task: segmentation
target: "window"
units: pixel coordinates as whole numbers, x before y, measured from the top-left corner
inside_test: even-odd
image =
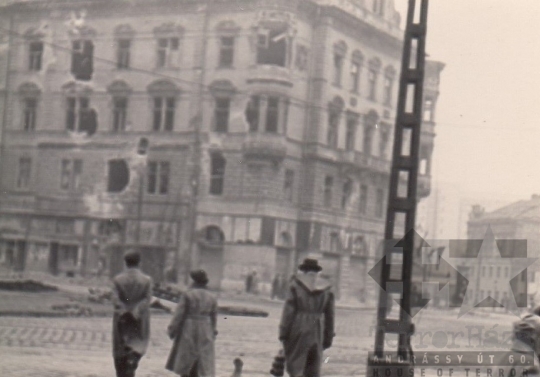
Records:
[[[174,126],[175,108],[175,102],[176,102],[174,97],[154,97],[153,122],[153,130],[156,131],[172,131]]]
[[[355,140],[356,136],[357,118],[353,117],[350,116],[347,120],[346,137],[345,144],[346,150],[347,150],[351,151],[355,149]]]
[[[332,107],[329,111],[328,127],[327,138],[327,142],[328,146],[333,148],[337,148],[338,136],[338,131],[340,116],[340,111]]]
[[[392,78],[387,76],[384,80],[384,105],[389,106],[392,104],[392,96],[393,84],[393,80]]]
[[[235,38],[232,36],[222,36],[220,39],[221,45],[220,43],[219,66],[222,67],[230,67],[233,65],[234,57],[234,52]]]
[[[335,53],[334,54],[334,85],[339,86],[341,86],[342,75],[343,65],[343,61],[344,59],[342,55]]]
[[[276,96],[262,96],[256,95],[251,97],[246,110],[246,118],[249,124],[251,132],[259,131],[259,126],[264,126],[264,132],[277,133],[281,130],[285,131],[287,120],[289,103],[288,99]],[[260,111],[266,107],[266,111],[262,112]]]
[[[333,177],[329,176],[328,175],[325,179],[324,186],[324,206],[327,207],[331,207],[332,205],[332,199],[333,181]]]
[[[387,148],[389,141],[389,132],[387,128],[381,126],[380,131],[379,146],[380,150],[379,151],[379,155],[382,159],[386,157]]]
[[[340,245],[339,234],[336,232],[332,232],[330,235],[330,251],[336,253],[340,251],[341,249]]]
[[[95,110],[90,108],[90,101],[88,97],[67,97],[66,129],[71,131],[80,132],[86,132],[90,135],[94,134],[97,129],[97,116]]]
[[[228,128],[230,111],[230,98],[221,97],[223,98],[216,98],[214,113],[215,121],[215,131],[218,132],[224,133],[228,132]]]
[[[130,57],[131,39],[119,39],[117,42],[117,69],[130,69]]]
[[[367,185],[360,185],[359,202],[359,210],[360,214],[365,214],[367,210],[368,190],[368,189]]]
[[[23,111],[23,115],[24,131],[31,131],[35,130],[36,121],[37,103],[37,98],[25,98],[23,101],[24,110]]]
[[[21,157],[19,160],[18,172],[17,181],[17,189],[28,189],[30,184],[31,170],[31,166],[32,162],[31,158],[27,157]]]
[[[148,171],[147,194],[153,194],[164,195],[169,192],[170,168],[170,163],[165,161],[152,161],[148,163]]]
[[[382,189],[377,189],[376,200],[376,214],[375,212],[376,217],[381,218],[383,217],[384,207],[384,190]]]
[[[350,200],[352,193],[352,182],[349,178],[343,185],[342,192],[341,209],[346,209],[350,202]]]
[[[356,62],[352,62],[351,67],[350,77],[351,79],[351,91],[355,93],[359,93],[360,75],[360,63]]]
[[[485,266],[482,266],[482,277],[485,277],[486,273],[486,269]]]
[[[125,160],[121,159],[108,160],[108,177],[107,192],[112,193],[119,193],[123,191],[128,185],[130,179],[129,168]]]
[[[71,72],[77,80],[89,81],[92,77],[93,71],[93,51],[94,47],[92,41],[88,40],[77,40],[72,42],[72,51]]]
[[[42,59],[44,46],[42,41],[34,41],[29,43],[29,65],[28,67],[30,71],[40,71],[42,66]]]
[[[374,127],[366,125],[364,127],[363,149],[363,153],[367,155],[371,155],[372,149],[373,135],[374,131]]]
[[[126,125],[127,110],[128,100],[126,97],[114,97],[113,100],[113,131],[116,132],[125,131]]]
[[[174,67],[178,64],[179,50],[179,37],[172,37],[170,38],[162,38],[158,39],[157,62],[157,67],[160,68],[170,67]]]
[[[271,29],[263,29],[258,32],[257,39],[257,64],[272,65],[286,67],[288,58],[287,53],[288,39],[287,26]]]
[[[367,252],[366,244],[364,238],[361,236],[357,236],[359,237],[356,237],[353,243],[352,254],[355,255],[362,256],[366,256]]]
[[[78,159],[63,159],[61,162],[61,175],[60,188],[65,191],[77,191],[80,187],[80,181],[82,173],[82,169],[83,165],[82,160]]]
[[[287,169],[285,172],[285,176],[283,190],[285,199],[288,201],[293,201],[294,177],[294,171],[292,170]]]
[[[493,268],[491,265],[489,268],[489,277],[492,277],[493,275]]]
[[[377,76],[377,72],[373,70],[370,70],[368,75],[369,91],[369,99],[374,101],[376,100],[376,96]]]
[[[429,99],[424,100],[423,119],[425,121],[433,121],[433,116],[434,104],[433,100]]]
[[[213,195],[222,195],[224,190],[224,177],[225,173],[226,161],[224,157],[219,153],[213,153],[211,156],[211,168],[210,187],[209,192]]]

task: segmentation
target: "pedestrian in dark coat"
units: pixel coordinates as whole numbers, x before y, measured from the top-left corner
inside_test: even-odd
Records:
[[[331,347],[334,335],[334,296],[328,283],[321,280],[318,274],[322,269],[317,260],[307,258],[299,267],[299,273],[291,281],[287,294],[279,330],[279,339],[283,344],[286,362],[287,373],[292,377],[319,377],[322,362],[323,350]]]
[[[150,305],[152,297],[152,279],[139,270],[140,256],[139,252],[131,252],[126,254],[124,258],[127,270],[116,276],[113,280],[113,300],[114,304],[113,327],[113,355],[117,377],[134,377],[139,361],[146,352],[150,335]]]
[[[280,293],[281,287],[281,276],[280,274],[276,274],[272,282],[271,298],[272,300],[277,297],[279,298],[281,295],[281,291]]]
[[[208,278],[206,272],[201,270],[189,273],[194,282],[191,288],[186,292],[182,294],[168,329],[168,335],[173,341],[173,346],[165,368],[183,377],[215,377],[215,357],[214,344],[217,333],[217,301],[214,295],[207,290]]]

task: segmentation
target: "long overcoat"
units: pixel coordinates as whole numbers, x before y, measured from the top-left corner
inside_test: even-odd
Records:
[[[293,377],[302,376],[319,377],[323,350],[331,346],[334,335],[334,296],[328,284],[310,283],[300,275],[291,280],[288,290],[279,329],[279,338],[283,342],[286,361],[286,368],[289,375]],[[315,351],[316,360],[310,359],[309,371],[305,369],[309,350]]]
[[[113,356],[116,358],[125,356],[131,352],[135,352],[142,356],[146,353],[147,348],[150,335],[150,305],[152,297],[152,279],[136,268],[129,268],[128,270],[116,276],[113,280],[113,300],[115,309],[113,317]]]
[[[199,377],[215,377],[215,357],[214,343],[217,332],[217,301],[214,295],[203,287],[193,287],[184,293],[181,297],[167,331],[174,343],[165,368],[179,375],[189,375],[191,369],[196,362]]]

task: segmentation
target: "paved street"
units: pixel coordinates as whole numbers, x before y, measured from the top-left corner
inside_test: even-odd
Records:
[[[111,320],[107,318],[34,318],[0,317],[0,375],[12,377],[98,377],[114,375],[111,352]],[[281,303],[253,303],[250,307],[257,307],[269,311],[269,318],[233,317],[221,316],[218,321],[219,332],[217,344],[217,366],[218,376],[230,376],[233,369],[232,360],[238,356],[244,360],[244,376],[268,376],[272,360],[278,349],[277,332],[281,307]],[[328,358],[323,370],[325,376],[353,376],[364,375],[367,352],[372,349],[374,338],[370,331],[375,315],[374,311],[359,311],[340,309],[337,314],[337,335],[333,348],[324,354]],[[469,316],[457,319],[455,314],[427,311],[417,318],[417,330],[422,339],[416,336],[412,343],[417,351],[438,349],[451,344],[449,331],[463,332],[464,336],[457,336],[454,343],[462,349],[484,347],[477,338],[468,339],[466,326],[482,326],[483,332],[494,328],[501,339],[503,330],[508,330],[516,318],[502,315],[482,316]],[[148,354],[141,361],[138,377],[175,376],[163,369],[171,343],[164,332],[171,316],[163,314],[152,316],[152,338]],[[472,335],[477,334],[479,327],[472,328]],[[445,333],[448,339],[445,344]]]

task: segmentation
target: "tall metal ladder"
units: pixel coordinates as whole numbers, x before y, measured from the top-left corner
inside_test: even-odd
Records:
[[[384,343],[386,334],[399,334],[397,354],[406,365],[411,365],[409,349],[411,322],[411,283],[415,237],[414,231],[417,199],[417,182],[419,166],[419,152],[422,116],[422,106],[425,59],[425,45],[427,25],[428,0],[409,0],[402,59],[397,115],[394,133],[394,143],[385,233],[384,261],[381,265],[381,289],[379,299],[374,357],[368,360],[368,377],[374,376],[372,368],[376,365],[381,366],[380,361],[384,354]],[[401,304],[399,319],[389,319],[388,300],[390,293],[400,297]],[[396,218],[405,219],[405,229],[396,229]],[[404,185],[406,180],[406,194],[397,189],[400,184]],[[392,368],[390,363],[389,368],[392,377],[397,374],[397,369]],[[386,376],[385,372],[379,372],[378,376]],[[401,238],[400,242],[396,245],[395,238]],[[401,260],[400,264],[394,263]],[[409,376],[408,372],[403,375]]]

